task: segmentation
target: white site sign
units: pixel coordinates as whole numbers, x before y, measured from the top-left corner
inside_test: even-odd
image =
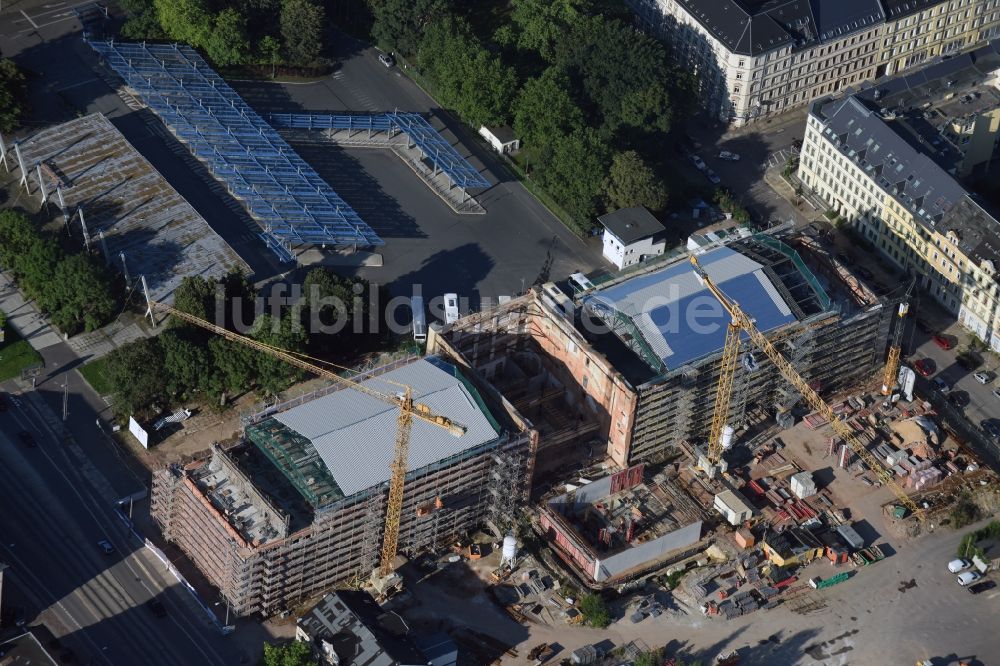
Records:
[[[142,444],[144,448],[148,449],[148,434],[138,423],[132,416],[130,416],[129,423],[129,432]]]

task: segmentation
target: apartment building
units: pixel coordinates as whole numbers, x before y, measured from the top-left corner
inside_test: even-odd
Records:
[[[899,72],[939,56],[954,55],[1000,35],[1000,0],[627,0],[647,30],[666,39],[680,61],[697,73],[700,79],[702,98],[709,112],[722,121],[740,125],[806,104],[816,97],[837,93],[849,86]]]
[[[971,54],[839,99],[824,97],[813,102],[808,119],[798,175],[804,185],[814,191],[897,267],[916,276],[919,286],[994,350],[1000,350],[1000,224],[982,202],[951,175],[960,172],[968,155],[944,139],[953,123],[935,123],[934,104],[929,97],[974,98],[968,91],[989,77],[1000,59],[995,42]],[[964,79],[972,88],[960,85]]]

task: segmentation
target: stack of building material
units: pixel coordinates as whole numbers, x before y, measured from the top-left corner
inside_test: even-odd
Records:
[[[952,474],[958,474],[959,470],[958,466],[952,461],[946,461],[945,464],[946,469]]]
[[[934,459],[936,456],[933,449],[929,444],[921,442],[914,446],[913,446],[911,450],[914,455],[927,460]]]
[[[942,476],[942,472],[939,468],[930,468],[914,471],[910,476],[905,479],[905,486],[917,490],[922,490],[938,483]]]
[[[816,413],[805,416],[804,421],[808,428],[815,430],[827,424],[828,420],[823,416],[817,413]]]
[[[893,451],[885,457],[885,462],[887,466],[892,467],[898,465],[903,460],[907,459],[908,455],[906,451]]]
[[[792,492],[800,499],[804,499],[812,496],[816,494],[817,490],[816,486],[811,474],[806,470],[790,476],[790,484]]]

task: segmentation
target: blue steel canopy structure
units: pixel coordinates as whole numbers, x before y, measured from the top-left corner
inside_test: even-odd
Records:
[[[175,45],[91,41],[90,44],[160,118],[166,125],[246,207],[251,215],[263,228],[262,240],[285,261],[293,260],[290,247],[302,244],[360,245],[380,245],[384,242],[336,192],[259,116],[209,66],[193,48],[183,45]]]
[[[415,113],[402,113],[396,111],[388,113],[361,115],[345,115],[302,113],[273,113],[268,117],[275,126],[292,129],[322,129],[367,131],[372,132],[403,133],[416,145],[430,162],[447,176],[453,185],[464,189],[490,187],[490,182],[451,145],[422,115]]]

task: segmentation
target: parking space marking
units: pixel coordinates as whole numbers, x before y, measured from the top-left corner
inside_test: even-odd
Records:
[[[39,27],[32,19],[24,10],[19,10],[20,12],[29,23],[34,29],[38,29]]]

